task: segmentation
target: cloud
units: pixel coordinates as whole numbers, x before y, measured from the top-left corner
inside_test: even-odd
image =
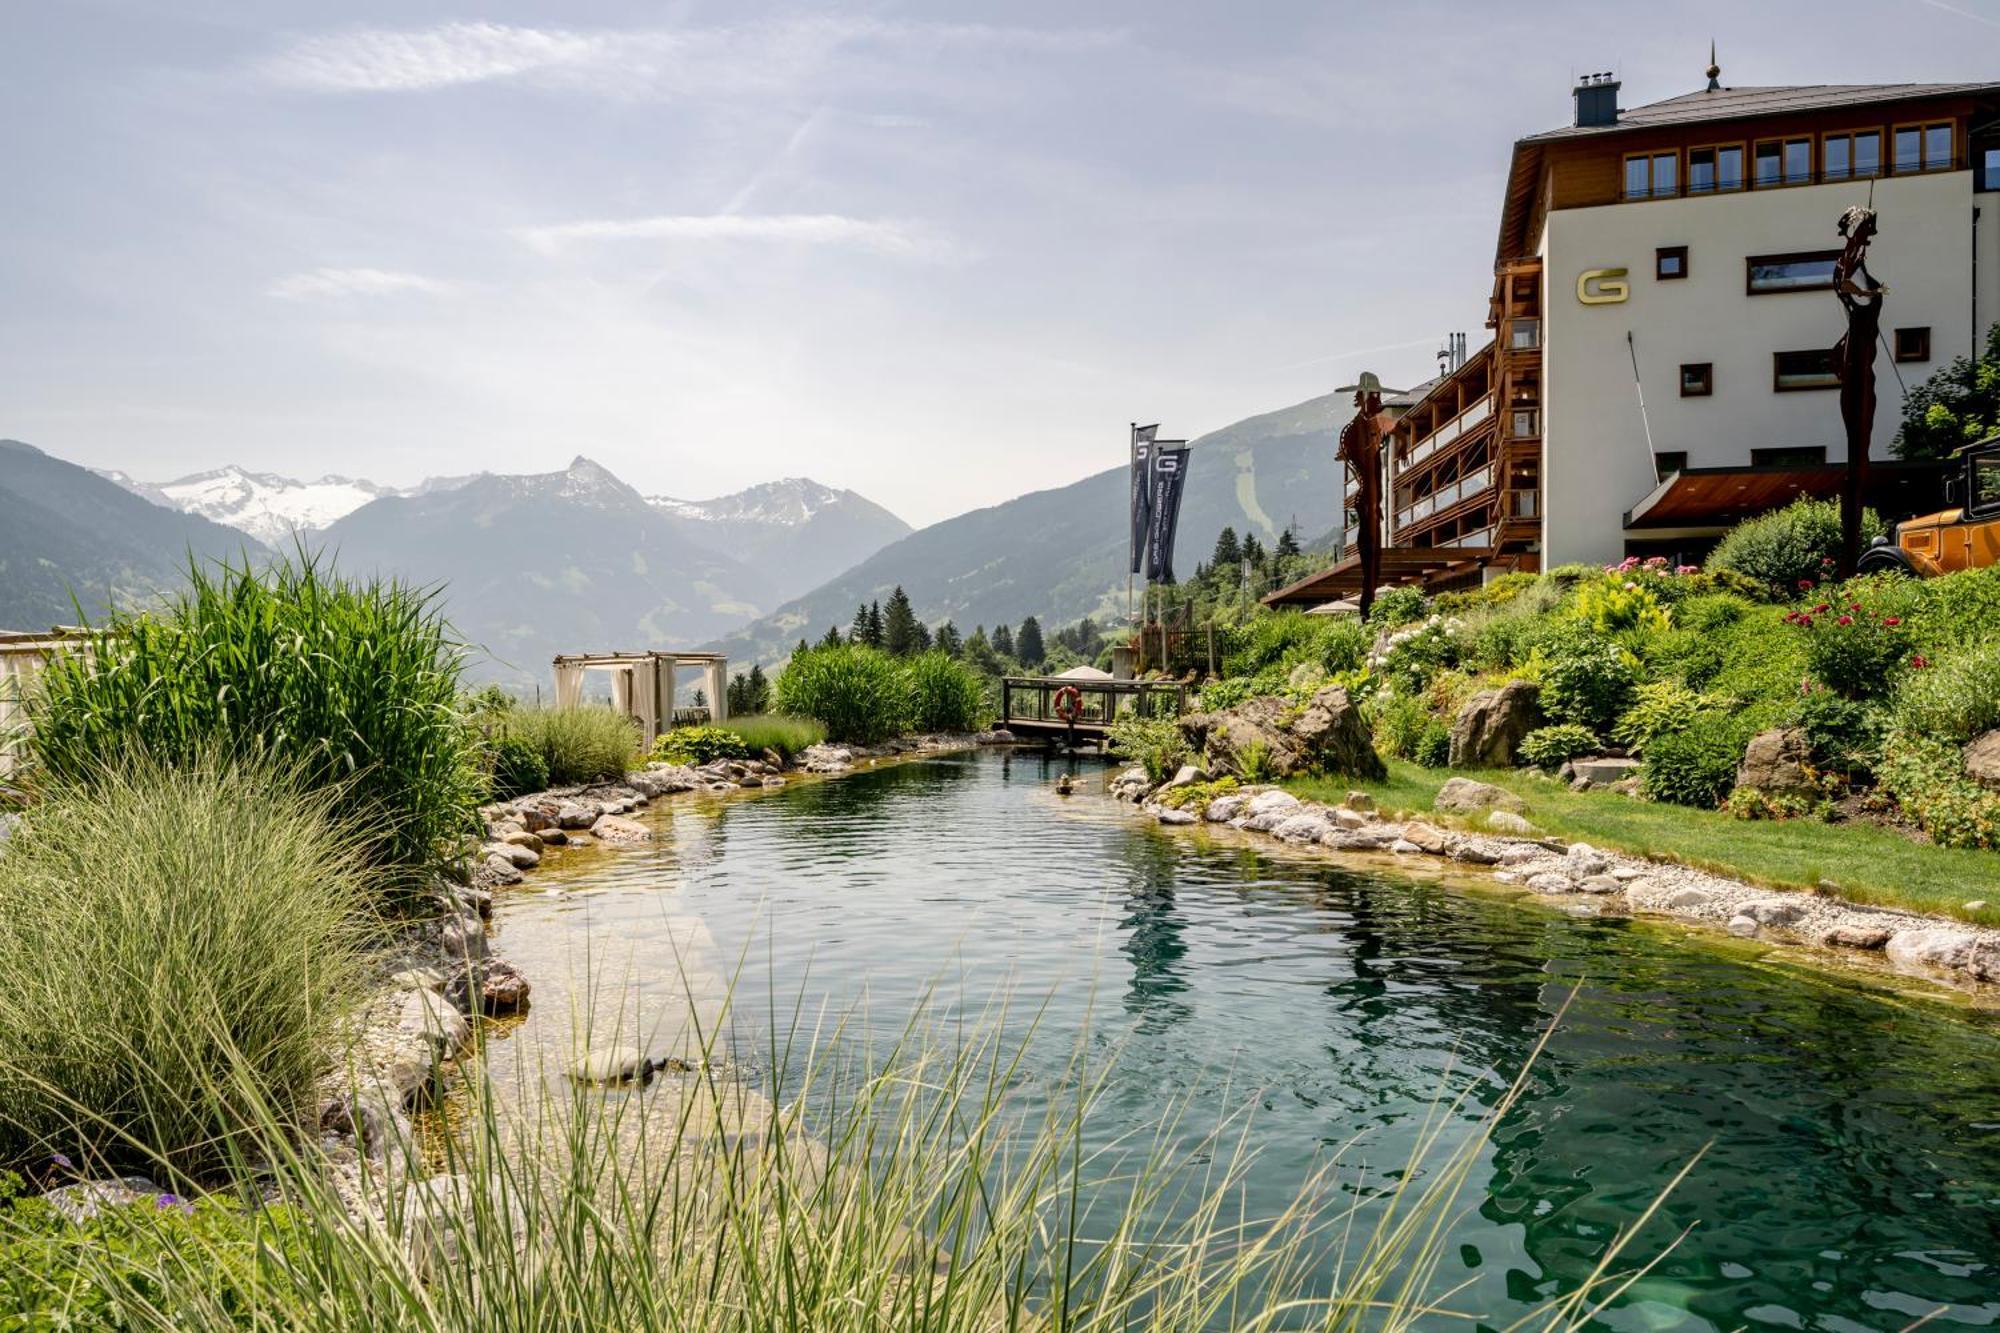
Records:
[[[291,275],[274,283],[266,292],[271,296],[291,300],[327,297],[379,296],[411,292],[441,296],[451,290],[451,284],[417,274],[368,268],[322,268]]]
[[[954,253],[953,247],[921,224],[901,221],[864,219],[832,214],[739,215],[710,214],[654,216],[630,219],[589,220],[520,229],[515,233],[533,248],[551,255],[575,243],[653,240],[688,243],[746,241],[812,246],[834,246],[882,254],[925,258],[945,258]]]
[[[1124,41],[1123,31],[1102,28],[1040,29],[974,24],[888,22],[869,18],[807,16],[736,27],[574,31],[484,23],[453,23],[417,30],[361,29],[306,37],[261,63],[263,76],[288,87],[328,93],[412,92],[500,80],[551,83],[609,95],[681,94],[724,87],[781,87],[843,50],[873,47],[932,52],[953,49],[1059,54],[1100,50]]]

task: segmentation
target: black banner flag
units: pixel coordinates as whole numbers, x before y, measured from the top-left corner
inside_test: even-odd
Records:
[[[1148,581],[1170,584],[1175,581],[1172,565],[1173,551],[1189,453],[1184,441],[1160,441],[1153,447],[1149,493],[1145,571]]]
[[[1130,525],[1130,573],[1137,574],[1143,570],[1151,497],[1151,457],[1157,425],[1140,426],[1134,423],[1131,428]]]

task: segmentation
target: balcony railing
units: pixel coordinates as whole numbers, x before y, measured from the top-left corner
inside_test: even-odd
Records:
[[[1493,409],[1492,396],[1489,392],[1424,439],[1409,452],[1402,461],[1399,471],[1408,471],[1489,418]]]
[[[1399,530],[1491,488],[1494,482],[1494,469],[1489,465],[1454,482],[1398,510],[1395,517],[1395,526]]]

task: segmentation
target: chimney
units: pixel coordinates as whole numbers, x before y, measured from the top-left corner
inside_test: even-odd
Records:
[[[1617,95],[1621,85],[1611,72],[1582,75],[1573,91],[1575,111],[1574,121],[1575,127],[1600,127],[1614,125],[1618,118]]]

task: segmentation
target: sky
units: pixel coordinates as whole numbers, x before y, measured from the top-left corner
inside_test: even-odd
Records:
[[[827,4],[286,0],[0,1],[0,432],[78,462],[158,481],[229,463],[306,478],[332,472],[392,484],[472,471],[549,472],[587,454],[647,493],[701,499],[786,475],[857,489],[919,525],[1120,464],[1132,419],[1186,438],[1329,391],[1371,368],[1393,386],[1426,378],[1447,331],[1481,342],[1502,184],[1512,139],[1567,123],[1576,72],[1615,70],[1627,107],[1699,88],[1713,34],[1727,84],[1989,80],[2000,67],[2000,0],[1352,5],[1293,0]]]

